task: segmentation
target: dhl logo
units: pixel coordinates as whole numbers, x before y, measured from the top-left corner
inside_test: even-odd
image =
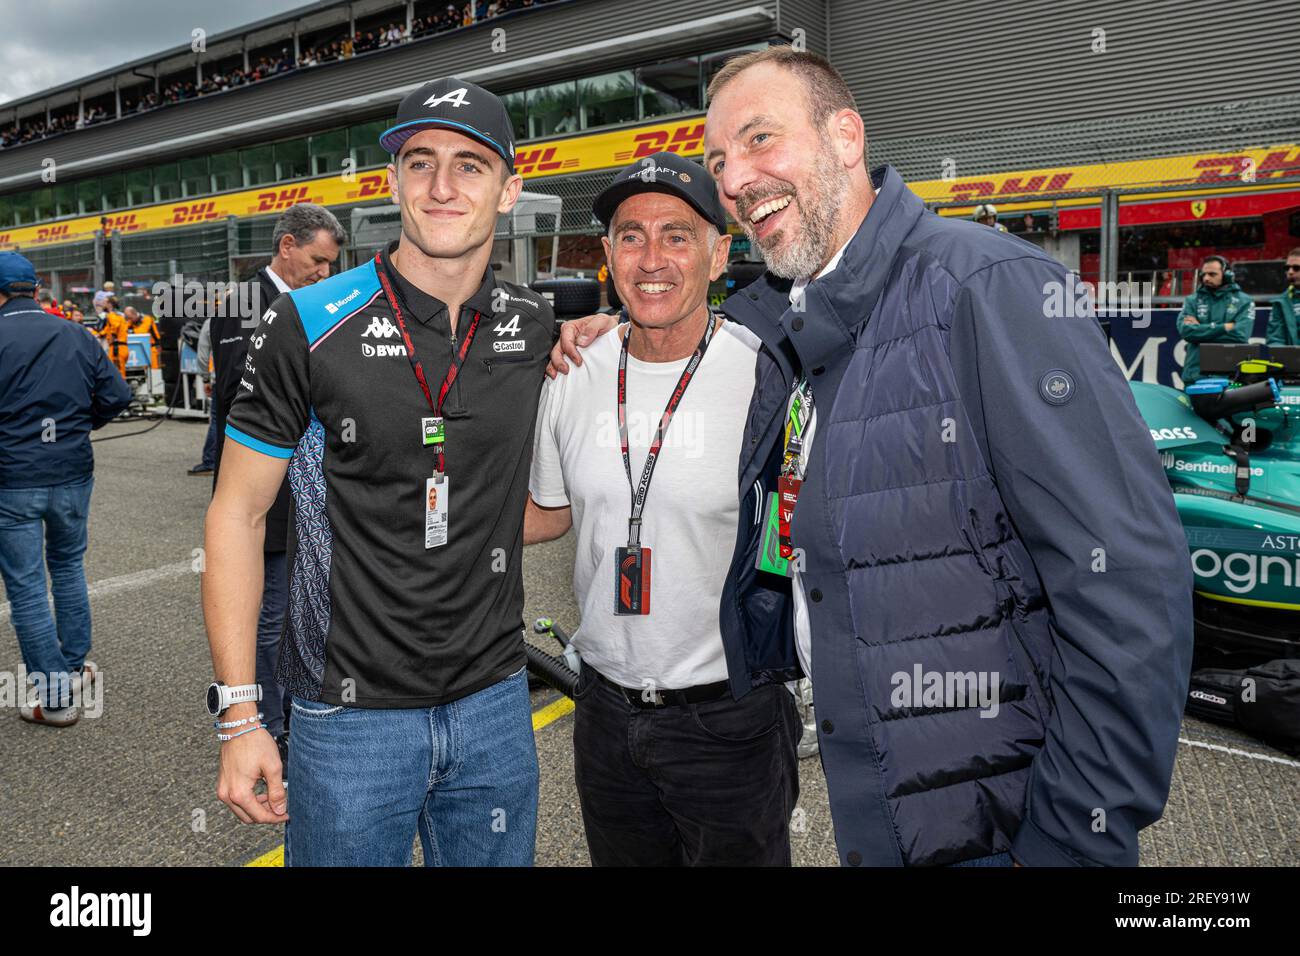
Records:
[[[1012,177],[1003,182],[999,190],[994,180],[978,180],[956,183],[951,187],[952,199],[961,200],[996,196],[1007,197],[1042,192],[1052,193],[1063,189],[1073,176],[1072,172],[1051,175],[1036,175],[1029,177]]]
[[[558,171],[567,163],[563,160],[555,160],[558,146],[540,146],[530,149],[522,149],[517,152],[515,161],[516,171],[520,176]],[[576,159],[567,162],[568,165],[576,165],[577,161]]]
[[[386,176],[372,174],[359,177],[358,181],[359,185],[357,196],[362,197],[381,196],[389,194],[389,189]]]
[[[104,217],[103,225],[105,232],[116,230],[119,231],[134,231],[142,228],[135,213],[129,213]]]
[[[635,146],[632,151],[615,153],[615,159],[620,162],[642,158],[658,152],[670,152],[688,155],[701,151],[704,134],[704,123],[679,126],[672,130],[654,130],[639,134],[634,139]]]
[[[165,224],[170,225],[179,225],[205,221],[219,218],[215,200],[184,205],[174,206],[172,210],[172,218]]]
[[[11,244],[11,233],[0,233],[0,246],[7,246]]]
[[[1258,164],[1248,155],[1211,156],[1197,160],[1193,167],[1202,170],[1195,182],[1220,182],[1226,180],[1238,180],[1249,182],[1262,178],[1266,179],[1278,175],[1294,174],[1300,167],[1300,148],[1293,157],[1285,150],[1271,152]]]
[[[308,199],[309,187],[303,186],[288,189],[276,190],[257,194],[258,203],[254,209],[258,212],[269,212],[285,209]]]
[[[70,233],[70,224],[59,225],[39,228],[37,234],[37,241],[51,241],[67,237]]]

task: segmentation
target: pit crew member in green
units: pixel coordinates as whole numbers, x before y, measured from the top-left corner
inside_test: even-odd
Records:
[[[1178,333],[1187,343],[1182,375],[1184,385],[1192,383],[1201,377],[1199,351],[1199,345],[1205,343],[1246,343],[1252,331],[1254,319],[1253,301],[1236,283],[1228,261],[1220,256],[1210,256],[1201,264],[1200,283],[1196,291],[1186,299],[1178,321]]]
[[[532,862],[538,780],[522,641],[522,531],[535,416],[555,319],[548,305],[528,289],[497,281],[489,264],[497,216],[512,209],[520,193],[509,115],[494,94],[449,77],[424,85],[401,102],[397,122],[379,140],[393,156],[387,178],[402,218],[402,237],[373,261],[275,300],[251,340],[247,371],[228,417],[221,473],[208,517],[204,607],[217,680],[208,697],[219,724],[223,737],[218,794],[245,823],[286,820],[278,752],[238,685],[252,684],[264,517],[288,468],[296,521],[290,540],[290,599],[277,677],[293,698],[286,836],[286,865],[405,865],[418,829],[427,865],[526,865]],[[258,778],[267,780],[266,796],[253,795]]]
[[[1288,252],[1286,263],[1287,289],[1272,303],[1267,333],[1267,345],[1295,346],[1300,344],[1300,246]]]

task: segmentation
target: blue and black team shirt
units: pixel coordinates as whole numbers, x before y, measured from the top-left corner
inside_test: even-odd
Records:
[[[526,288],[495,280],[490,269],[460,312],[456,331],[463,337],[477,309],[483,318],[444,405],[450,541],[437,549],[424,548],[425,483],[434,470],[434,449],[423,445],[420,420],[432,414],[409,362],[400,332],[373,261],[274,300],[250,341],[245,371],[224,431],[229,438],[266,455],[288,459],[295,527],[289,537],[290,592],[277,678],[290,693],[311,700],[373,708],[433,706],[461,698],[509,676],[523,666],[522,530],[536,409],[555,326],[550,305]],[[400,277],[388,256],[396,244],[380,255],[435,400],[454,353],[447,307]]]

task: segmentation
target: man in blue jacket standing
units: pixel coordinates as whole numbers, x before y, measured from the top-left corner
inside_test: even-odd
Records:
[[[863,121],[843,80],[823,58],[779,46],[733,58],[713,77],[705,133],[705,162],[727,210],[765,257],[768,273],[724,302],[723,311],[763,340],[738,463],[742,521],[720,608],[722,635],[730,666],[736,699],[764,678],[780,679],[794,654],[815,688],[820,748],[840,860],[845,865],[1136,865],[1139,830],[1160,818],[1167,797],[1190,672],[1192,575],[1187,547],[1154,445],[1095,319],[1060,307],[1073,285],[1068,271],[1041,250],[1009,234],[930,214],[890,166],[868,170]],[[778,586],[793,602],[794,648],[775,643],[788,629]],[[561,334],[580,342],[600,325],[590,321]]]
[[[83,564],[94,470],[89,433],[110,421],[130,403],[131,392],[94,336],[85,328],[43,311],[34,298],[38,281],[31,263],[18,253],[0,253],[0,566],[26,671],[36,690],[32,699],[20,705],[20,716],[31,723],[68,727],[80,718],[78,702],[84,681],[95,681],[94,667],[85,661],[91,645],[91,617]],[[46,569],[52,583],[56,615],[50,614]]]

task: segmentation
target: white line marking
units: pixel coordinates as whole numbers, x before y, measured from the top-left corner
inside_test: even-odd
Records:
[[[101,580],[88,586],[88,596],[92,599],[124,591],[137,589],[187,574],[192,573],[192,562],[187,560]],[[0,624],[9,623],[11,616],[11,604],[7,601],[0,604]]]
[[[1236,756],[1242,756],[1254,759],[1277,763],[1288,766],[1300,768],[1300,761],[1259,753],[1247,751],[1215,744],[1192,740],[1180,737],[1179,742],[1185,744],[1225,753]]]

